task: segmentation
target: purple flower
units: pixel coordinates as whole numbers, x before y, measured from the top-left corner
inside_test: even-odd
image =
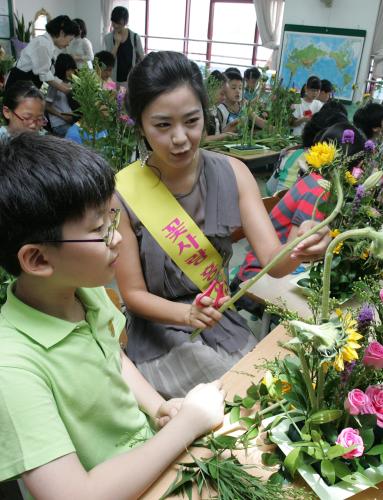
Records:
[[[340,379],[341,377],[341,382],[345,384],[348,380],[349,379],[354,368],[356,364],[356,361],[352,361],[350,362],[346,362],[344,365],[344,370],[345,371],[341,372]]]
[[[354,142],[355,135],[354,131],[350,129],[346,129],[343,133],[341,142],[344,144],[348,143],[353,144]]]
[[[354,215],[359,208],[361,203],[361,201],[365,193],[365,189],[363,185],[358,185],[356,189],[356,193],[353,201],[352,212]]]
[[[117,95],[117,110],[118,114],[120,114],[123,108],[124,94],[123,92],[119,92]]]
[[[364,145],[364,148],[366,152],[370,152],[370,153],[374,152],[374,151],[376,147],[375,142],[371,140],[367,140]]]
[[[361,308],[360,310],[357,318],[358,328],[359,331],[363,331],[367,329],[371,324],[374,320],[374,309],[368,304],[364,304]]]

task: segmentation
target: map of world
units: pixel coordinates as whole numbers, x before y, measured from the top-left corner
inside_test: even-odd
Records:
[[[286,86],[293,87],[300,89],[311,75],[315,75],[322,79],[329,79],[335,87],[337,97],[346,100],[352,100],[354,88],[358,73],[359,64],[363,49],[364,37],[308,33],[285,31],[284,35],[279,74]]]

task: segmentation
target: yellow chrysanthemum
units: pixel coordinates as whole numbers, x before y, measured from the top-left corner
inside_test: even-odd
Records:
[[[351,313],[348,313],[344,316],[340,316],[341,320],[342,319],[344,331],[347,336],[345,343],[341,348],[337,356],[335,357],[334,366],[337,371],[344,371],[344,362],[350,362],[358,359],[358,354],[356,350],[361,348],[361,345],[357,342],[364,337],[359,334],[356,328],[357,324],[357,321],[353,319]]]
[[[291,87],[290,89],[289,87],[289,92],[294,93],[298,92],[297,91],[295,88]]]
[[[333,229],[335,230],[331,230],[330,233],[330,237],[333,238],[337,237],[341,232],[339,229]]]
[[[369,256],[369,251],[366,249],[365,249],[360,256],[360,257],[362,260],[366,260]]]
[[[308,164],[313,167],[319,169],[332,163],[336,156],[337,151],[334,144],[330,144],[323,142],[324,143],[319,143],[313,146],[309,149],[308,153],[305,154],[305,158]]]
[[[343,242],[341,242],[337,245],[336,246],[333,251],[333,254],[338,255],[340,252],[343,246]]]
[[[351,185],[355,185],[357,183],[357,179],[349,172],[347,171],[345,174],[345,179],[347,183]]]

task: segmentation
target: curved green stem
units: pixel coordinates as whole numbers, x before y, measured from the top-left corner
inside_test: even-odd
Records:
[[[317,405],[317,401],[314,389],[312,385],[312,379],[310,373],[309,367],[308,367],[304,352],[301,348],[298,348],[297,351],[301,365],[302,370],[302,374],[307,388],[312,410],[314,413],[318,409]]]
[[[238,299],[244,295],[249,288],[263,276],[266,274],[298,245],[302,241],[330,223],[339,213],[343,204],[343,193],[339,177],[339,173],[335,170],[334,177],[335,189],[338,196],[337,203],[332,213],[328,217],[305,233],[302,236],[298,237],[285,245],[282,249],[261,271],[252,278],[244,283],[240,290],[228,301],[223,304],[219,309],[219,312],[223,312],[232,306]],[[195,339],[204,329],[196,329],[191,334],[191,340]]]
[[[321,408],[322,407],[322,403],[324,390],[324,386],[325,374],[323,366],[323,364],[320,364],[318,371],[317,378],[317,386],[316,390],[317,394],[317,408]]]
[[[362,229],[357,229],[346,231],[338,235],[329,245],[326,251],[324,264],[322,298],[322,305],[321,310],[322,312],[321,323],[329,321],[329,306],[330,294],[331,272],[331,268],[334,250],[338,244],[350,238],[355,239],[361,239],[366,238],[375,239],[377,232],[370,228],[364,228]]]

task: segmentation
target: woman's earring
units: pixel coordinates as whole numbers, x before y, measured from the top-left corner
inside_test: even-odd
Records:
[[[144,167],[148,159],[149,155],[149,153],[146,145],[145,140],[143,136],[141,136],[138,142],[139,162],[140,160],[141,167]]]

